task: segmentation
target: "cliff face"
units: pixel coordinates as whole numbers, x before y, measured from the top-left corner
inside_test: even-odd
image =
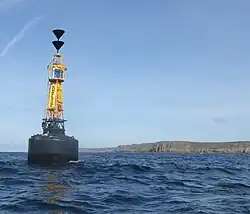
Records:
[[[250,142],[248,141],[227,142],[208,142],[204,143],[200,142],[177,141],[176,141],[164,141],[155,143],[154,144],[150,149],[149,152],[165,152],[186,153],[237,153],[237,152],[241,153],[250,152]]]

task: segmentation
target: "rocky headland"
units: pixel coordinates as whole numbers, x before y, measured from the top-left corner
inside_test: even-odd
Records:
[[[81,148],[79,152],[163,152],[184,153],[199,153],[197,154],[204,153],[250,153],[250,141],[243,141],[221,142],[202,142],[180,141],[160,141],[158,142],[150,143],[146,143],[127,145],[120,145],[116,147],[108,148]]]
[[[179,141],[165,141],[161,142],[157,142],[150,148],[149,152],[165,152],[184,153],[243,153],[250,152],[250,141],[246,141],[226,142],[199,142]]]

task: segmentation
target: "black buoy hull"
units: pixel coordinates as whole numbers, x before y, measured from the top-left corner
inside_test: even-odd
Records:
[[[29,141],[28,152],[28,163],[31,164],[62,164],[66,163],[70,161],[77,161],[78,159],[78,149],[79,145],[78,140],[75,139],[66,135],[53,136],[41,135],[37,135],[30,137]]]

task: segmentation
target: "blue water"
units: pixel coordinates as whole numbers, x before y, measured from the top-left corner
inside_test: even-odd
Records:
[[[26,153],[1,153],[0,164],[0,213],[33,213],[107,213],[160,213],[164,214],[169,213],[206,213],[227,214],[250,213],[250,154],[240,154],[234,155],[230,154],[182,155],[158,153],[95,153],[81,154],[79,162],[59,167],[31,167],[26,165]]]

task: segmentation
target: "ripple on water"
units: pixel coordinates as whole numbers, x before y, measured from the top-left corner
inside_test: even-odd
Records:
[[[30,167],[26,165],[26,155],[21,153],[12,154],[4,153],[0,162],[0,213],[47,213],[51,212],[76,213],[198,213],[208,214],[213,213],[219,214],[242,213],[250,213],[250,155],[246,154],[242,155],[180,155],[161,153],[96,153],[81,154],[81,161],[73,162],[61,167]]]

